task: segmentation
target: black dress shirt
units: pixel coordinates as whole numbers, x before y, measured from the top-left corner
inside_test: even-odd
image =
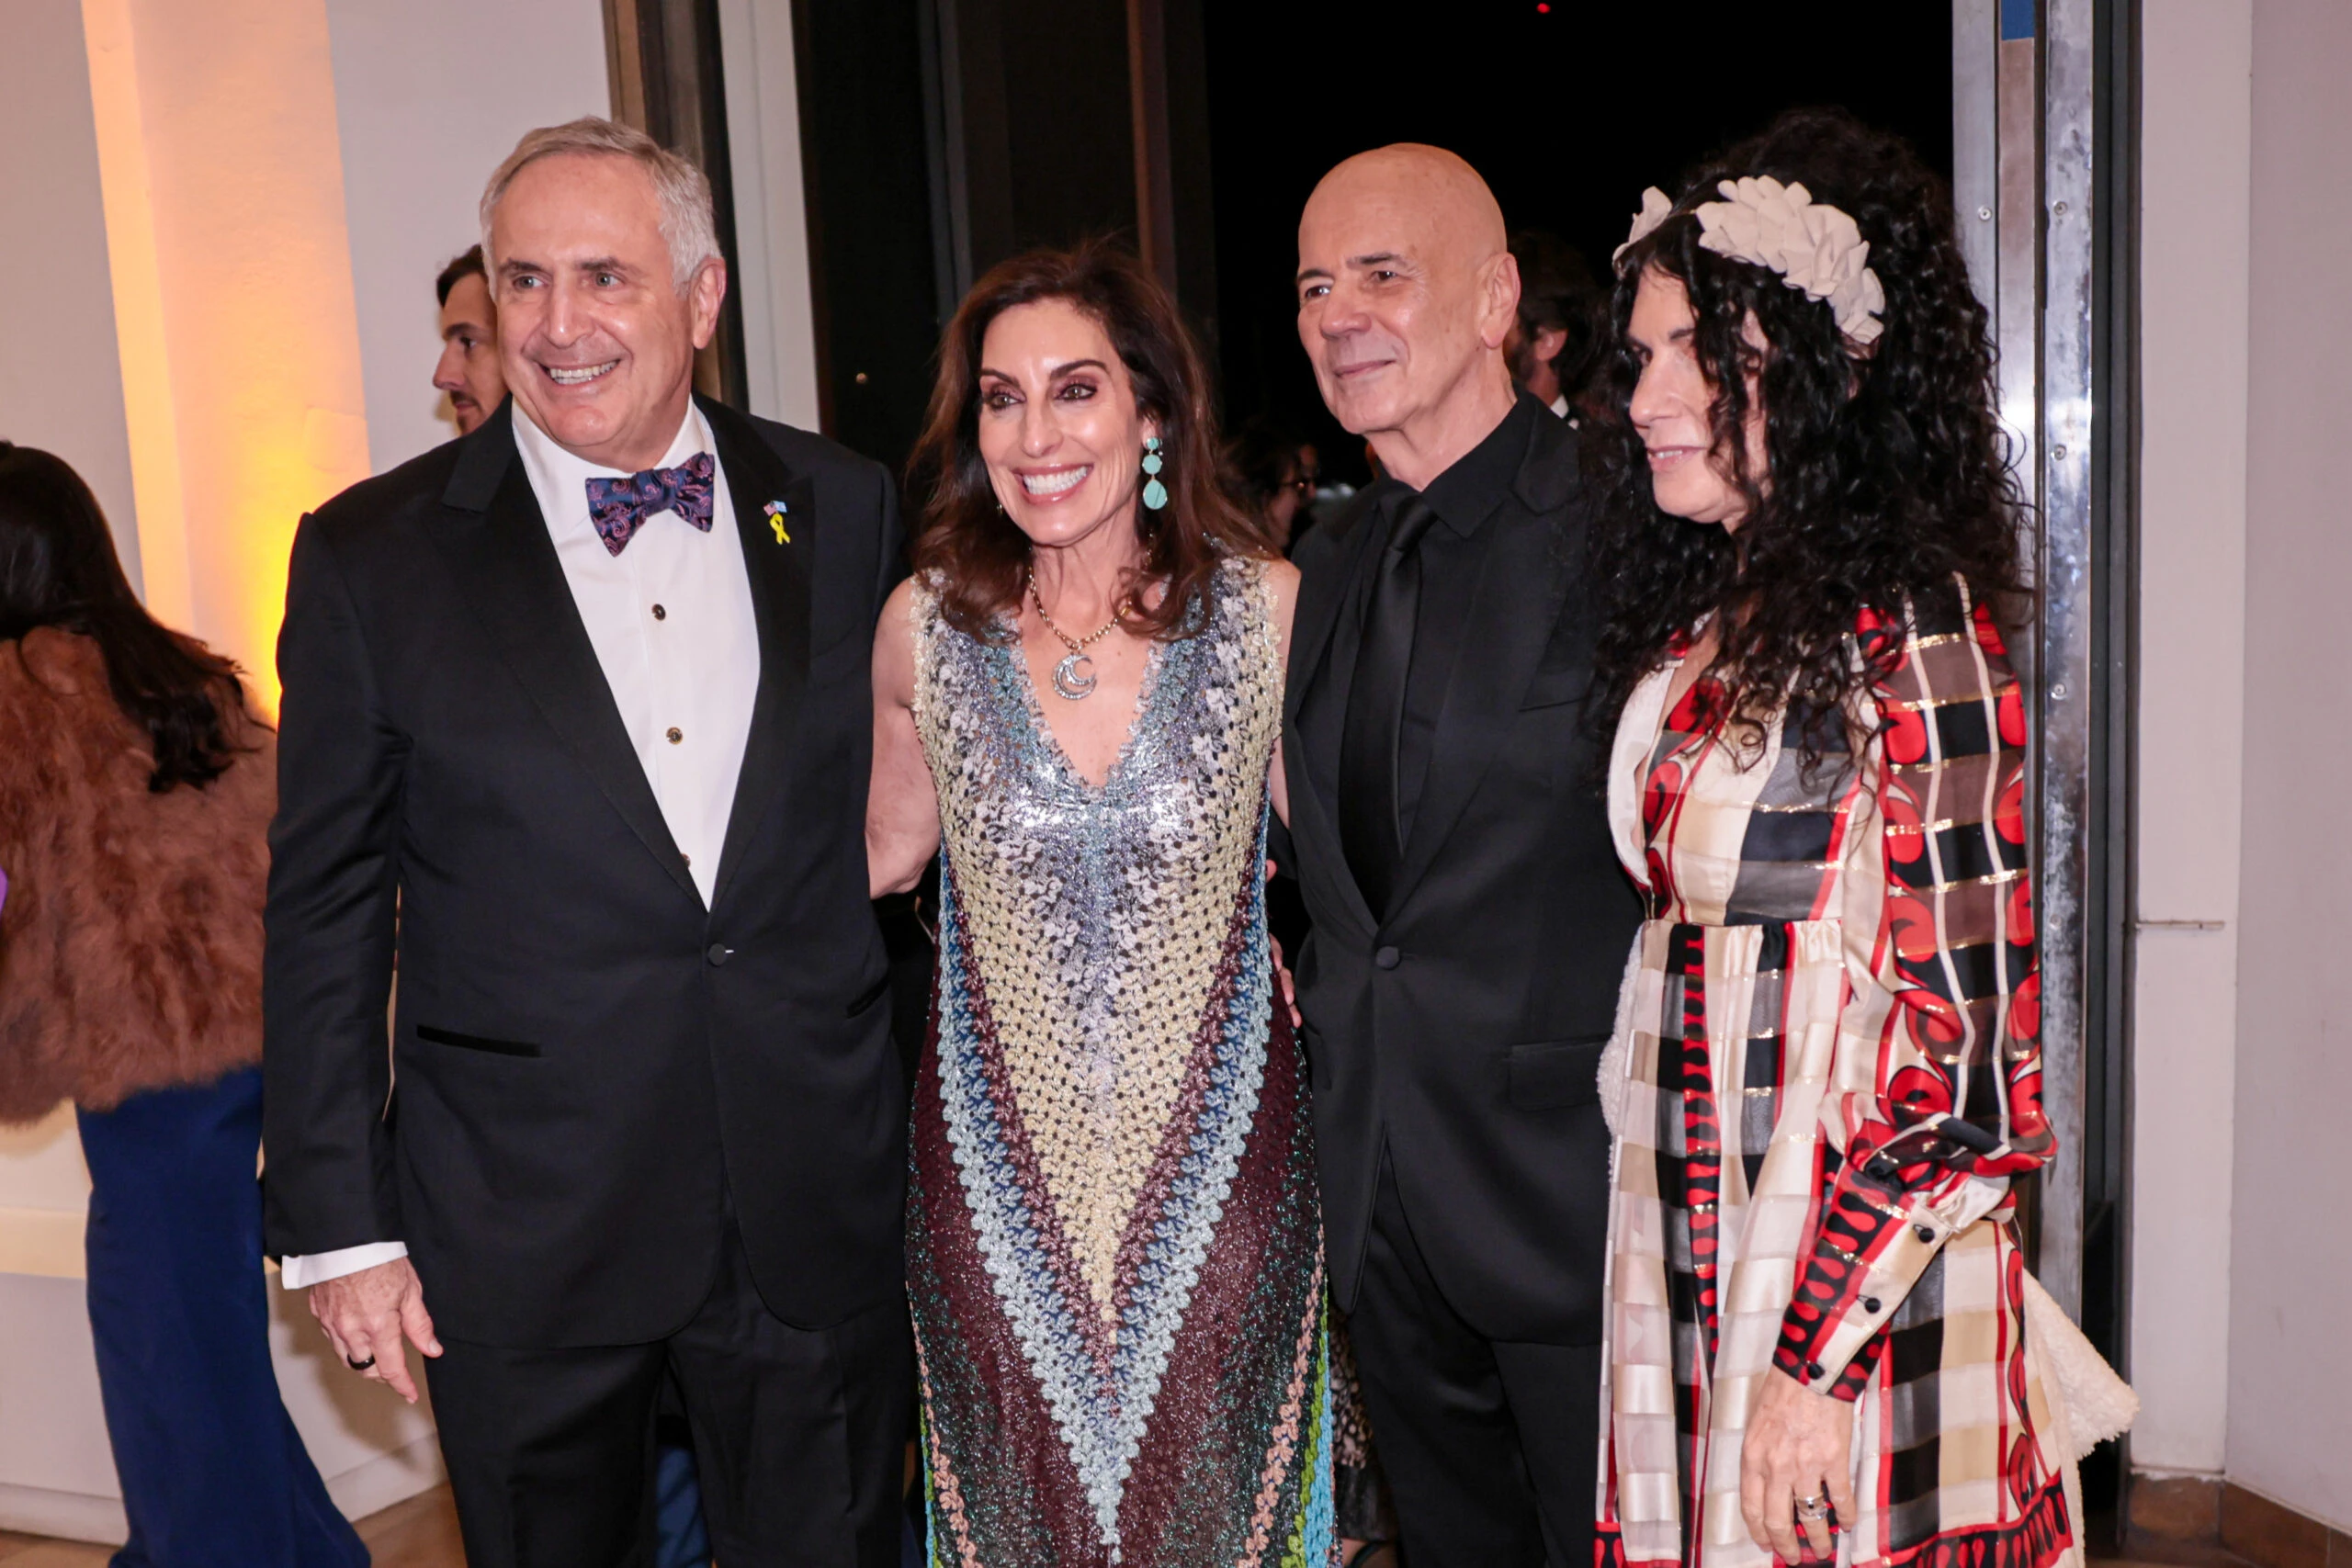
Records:
[[[1421,571],[1420,597],[1400,724],[1396,771],[1398,818],[1403,838],[1408,842],[1427,776],[1437,728],[1465,630],[1489,538],[1483,526],[1510,493],[1528,447],[1532,420],[1549,415],[1540,403],[1522,394],[1504,419],[1480,444],[1435,478],[1420,494],[1439,517],[1419,545]],[[1399,482],[1386,481],[1395,492],[1382,501],[1382,525],[1384,541],[1414,492]]]

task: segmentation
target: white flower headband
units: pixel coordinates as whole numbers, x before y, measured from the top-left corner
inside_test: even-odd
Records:
[[[1804,186],[1761,176],[1722,181],[1717,188],[1725,200],[1702,203],[1693,211],[1702,229],[1701,246],[1729,258],[1766,267],[1814,300],[1827,300],[1840,332],[1856,346],[1867,346],[1881,335],[1885,298],[1878,277],[1867,265],[1870,249],[1852,217],[1837,208],[1814,202]],[[1646,189],[1626,242],[1612,254],[1612,265],[1621,265],[1625,251],[1653,232],[1673,213],[1673,203],[1655,186]]]

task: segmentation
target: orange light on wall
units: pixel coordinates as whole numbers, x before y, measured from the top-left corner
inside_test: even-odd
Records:
[[[251,672],[256,697],[274,714],[278,695],[273,645],[282,615],[288,550],[300,514],[368,472],[363,390],[325,0],[83,0],[142,559],[151,610],[232,656]]]

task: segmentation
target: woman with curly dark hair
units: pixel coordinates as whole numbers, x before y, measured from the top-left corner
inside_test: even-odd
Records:
[[[2025,701],[2004,649],[2000,613],[2018,598],[2021,503],[2003,457],[1984,313],[1972,295],[1944,189],[1903,145],[1834,112],[1791,114],[1669,198],[1652,189],[1618,258],[1607,412],[1592,434],[1604,498],[1595,573],[1611,613],[1600,642],[1600,685],[1617,730],[1608,784],[1621,857],[1648,899],[1601,1085],[1615,1138],[1600,1530],[1617,1563],[1743,1568],[1777,1560],[2035,1567],[2080,1557],[2075,1445],[2109,1423],[2061,1392],[2089,1350],[2024,1272],[2009,1185],[2053,1152],[2041,1098],[2036,953],[2024,804]]]

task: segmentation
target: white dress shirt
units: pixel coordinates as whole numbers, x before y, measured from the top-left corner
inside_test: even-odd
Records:
[[[668,511],[650,518],[615,557],[589,520],[588,479],[627,477],[571,454],[534,424],[517,403],[512,413],[515,444],[576,607],[665,823],[707,907],[711,901],[751,724],[761,667],[748,570],[727,479],[705,420],[691,402],[678,434],[657,468],[674,468],[706,450],[714,456],[713,527],[706,534]],[[406,1256],[403,1243],[382,1242],[280,1260],[285,1285],[299,1289]]]

